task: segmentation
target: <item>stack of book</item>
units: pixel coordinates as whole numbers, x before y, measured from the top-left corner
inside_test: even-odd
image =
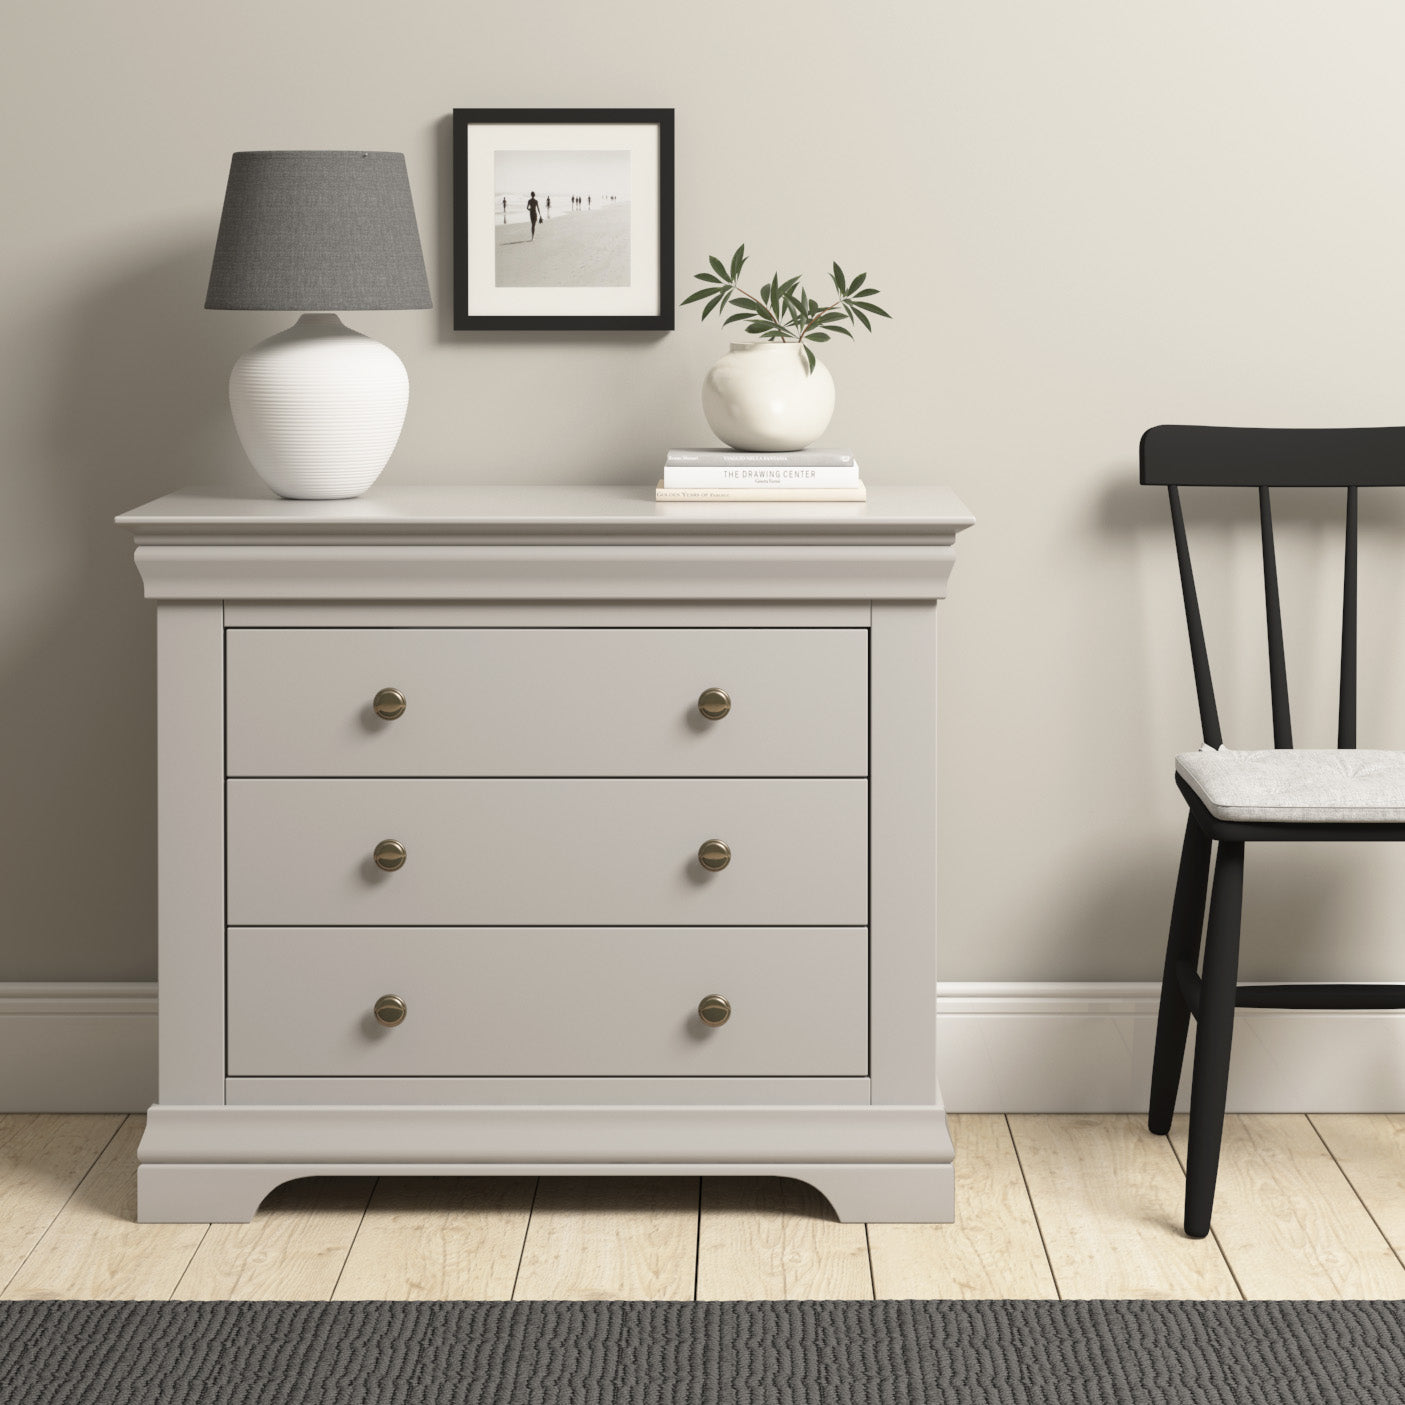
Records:
[[[783,453],[759,453],[720,449],[673,449],[668,452],[662,477],[656,487],[657,502],[809,502],[814,501],[865,502],[866,493],[854,455],[846,451],[819,448]]]

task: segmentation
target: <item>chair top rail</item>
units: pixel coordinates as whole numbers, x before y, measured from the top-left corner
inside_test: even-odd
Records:
[[[1140,448],[1140,479],[1144,485],[1288,487],[1405,486],[1405,427],[1314,429],[1249,428],[1161,424],[1144,432]]]

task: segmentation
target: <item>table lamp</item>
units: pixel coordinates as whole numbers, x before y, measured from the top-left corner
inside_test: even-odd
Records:
[[[251,348],[234,364],[228,388],[237,435],[256,471],[275,492],[289,499],[338,499],[360,496],[379,476],[399,439],[408,403],[408,376],[402,361],[390,348],[345,326],[336,313],[349,310],[422,309],[432,307],[404,157],[401,153],[352,151],[254,151],[233,153],[205,308],[301,311],[296,324]]]

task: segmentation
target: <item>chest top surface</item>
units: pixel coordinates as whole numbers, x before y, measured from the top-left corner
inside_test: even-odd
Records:
[[[789,600],[935,599],[945,595],[956,535],[975,520],[951,490],[940,487],[875,488],[866,503],[658,503],[644,486],[587,486],[385,487],[351,500],[318,502],[190,489],[165,496],[117,518],[136,538],[136,560],[149,599],[248,600]]]
[[[703,542],[948,543],[975,519],[952,491],[940,486],[871,488],[867,503],[658,503],[650,489],[640,485],[538,486],[384,486],[355,499],[322,502],[286,500],[269,495],[234,495],[214,489],[188,489],[166,495],[120,516],[116,522],[132,531],[139,543],[361,543],[419,541],[471,544],[579,540],[646,544],[682,541]]]

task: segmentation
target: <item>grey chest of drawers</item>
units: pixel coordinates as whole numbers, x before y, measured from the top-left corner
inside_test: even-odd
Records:
[[[158,629],[160,1078],[139,1157],[139,1218],[148,1221],[244,1221],[281,1181],[323,1174],[775,1174],[812,1182],[845,1220],[938,1221],[953,1218],[952,1155],[936,1073],[936,615],[969,514],[946,489],[873,489],[868,504],[655,505],[644,488],[388,488],[351,502],[314,503],[177,493],[124,515]]]

